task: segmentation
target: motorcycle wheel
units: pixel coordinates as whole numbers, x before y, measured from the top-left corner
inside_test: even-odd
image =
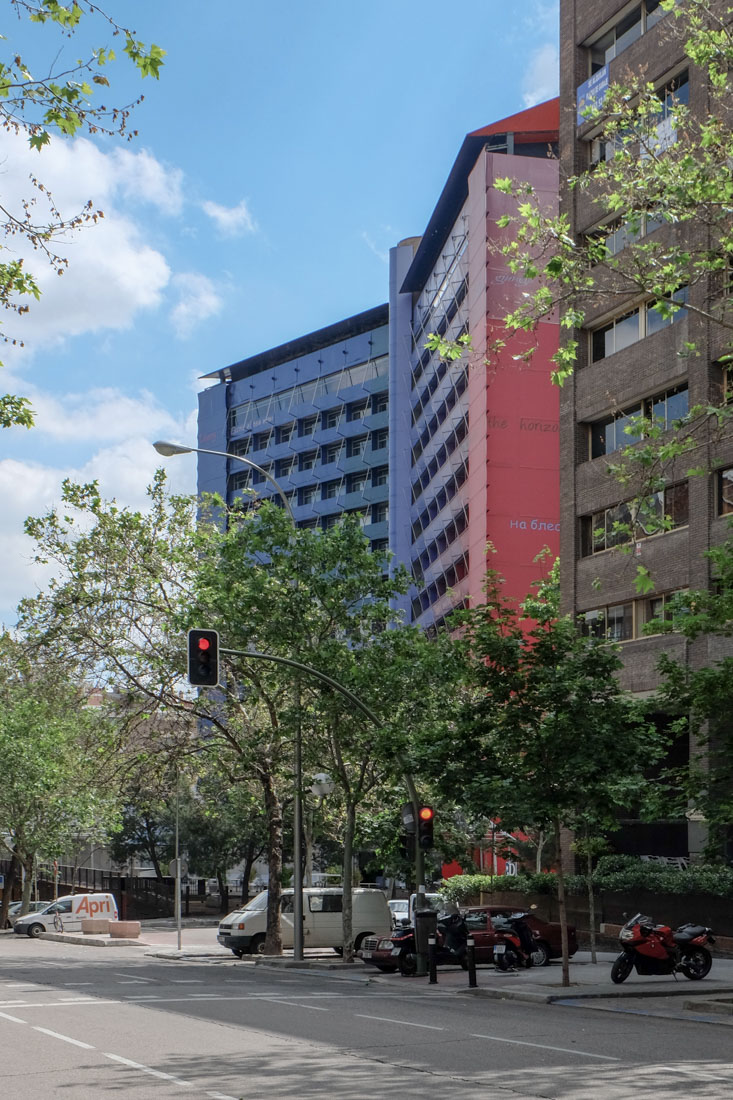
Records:
[[[684,955],[680,968],[686,977],[691,980],[700,980],[707,976],[712,966],[712,958],[709,951],[705,948],[700,946],[695,948]]]
[[[401,975],[410,977],[415,975],[417,971],[417,958],[415,952],[403,952],[399,958],[399,968]]]
[[[611,980],[616,984],[621,984],[629,976],[633,969],[633,959],[628,953],[623,953],[614,961],[611,971]]]
[[[502,971],[508,971],[516,968],[518,961],[517,957],[514,951],[508,949],[504,954],[495,956],[495,968]]]

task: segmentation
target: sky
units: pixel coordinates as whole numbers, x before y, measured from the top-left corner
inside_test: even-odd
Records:
[[[0,622],[12,627],[18,600],[48,583],[49,570],[32,563],[33,544],[22,531],[25,517],[42,515],[59,503],[62,480],[98,481],[103,496],[131,507],[145,507],[145,488],[163,460],[174,491],[195,492],[195,458],[160,459],[150,444],[159,438],[195,444],[197,400],[202,375],[387,301],[389,247],[424,230],[466,133],[558,94],[558,0],[460,0],[450,5],[434,0],[273,0],[267,5],[241,0],[111,0],[103,7],[143,39],[167,50],[160,80],[141,80],[123,59],[110,66],[109,102],[123,103],[145,94],[131,121],[139,136],[130,143],[107,137],[56,139],[39,154],[8,131],[0,131],[0,204],[11,207],[30,193],[30,173],[50,189],[62,214],[73,214],[90,199],[105,218],[56,244],[70,266],[60,278],[31,253],[26,262],[41,286],[42,297],[25,317],[2,317],[4,333],[25,345],[0,347],[2,390],[30,398],[37,426],[0,431]],[[18,20],[5,0],[6,18],[0,50],[29,56],[34,74],[83,55],[82,45],[115,45],[105,27],[91,22],[78,41]],[[3,242],[4,260],[25,252],[15,237]]]

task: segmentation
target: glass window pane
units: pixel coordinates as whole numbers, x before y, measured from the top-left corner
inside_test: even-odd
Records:
[[[689,408],[689,392],[687,387],[683,387],[675,391],[670,391],[667,395],[666,401],[667,409],[667,418],[666,422],[668,426],[674,421],[682,418],[687,415]]]
[[[720,488],[719,511],[721,515],[733,514],[733,467],[720,471]]]
[[[595,331],[592,335],[592,358],[594,362],[601,360],[612,353],[614,349],[613,334],[613,325],[611,324]]]
[[[646,0],[646,30],[648,31],[664,16],[665,12],[660,6],[659,0]]]
[[[667,489],[665,493],[665,510],[674,527],[687,525],[689,516],[689,495],[688,482],[684,481]]]
[[[617,351],[627,347],[639,340],[639,309],[633,311],[629,314],[617,320],[615,324],[615,341],[614,350]]]
[[[610,426],[608,421],[602,421],[590,425],[590,440],[591,458],[594,459],[609,453],[607,441],[607,433]]]
[[[641,7],[638,6],[616,25],[616,42],[615,57],[626,48],[641,35]]]
[[[607,636],[614,641],[630,640],[633,636],[633,603],[607,608]]]

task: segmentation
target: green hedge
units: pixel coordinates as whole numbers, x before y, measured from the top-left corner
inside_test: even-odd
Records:
[[[691,894],[706,893],[722,897],[733,897],[733,869],[719,865],[699,864],[684,870],[676,870],[651,862],[643,862],[635,857],[614,855],[600,858],[593,875],[594,888],[599,892],[624,892],[645,888],[661,894]],[[555,894],[557,878],[551,873],[508,876],[471,875],[454,876],[444,881],[440,890],[452,900],[459,902],[482,893],[516,892],[524,894]],[[571,875],[566,877],[566,889],[569,894],[583,894],[588,891],[585,876]]]

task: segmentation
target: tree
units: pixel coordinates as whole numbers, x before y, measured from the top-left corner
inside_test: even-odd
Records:
[[[300,675],[300,690],[293,671],[249,655],[253,649],[275,657],[294,657],[318,669],[347,669],[367,652],[390,614],[389,599],[406,584],[402,573],[388,577],[386,555],[371,552],[358,524],[348,519],[328,531],[294,530],[287,516],[272,503],[250,511],[237,504],[228,510],[219,498],[212,500],[212,522],[197,522],[195,499],[167,496],[161,472],[150,489],[151,509],[144,515],[102,500],[95,486],[64,485],[62,511],[27,521],[26,530],[36,539],[39,559],[54,561],[61,575],[45,592],[21,605],[21,622],[38,644],[62,644],[80,669],[93,668],[110,683],[124,683],[134,707],[145,713],[180,714],[200,723],[201,742],[217,754],[217,765],[231,785],[256,782],[262,791],[268,828],[269,888],[267,950],[281,950],[279,918],[284,800],[292,796],[293,744],[299,723],[307,725],[309,708],[320,706],[321,688]],[[224,646],[221,687],[192,697],[184,684],[186,629],[204,624],[220,630]]]
[[[116,822],[114,738],[112,726],[98,708],[85,706],[87,692],[67,680],[62,669],[52,661],[31,663],[24,648],[5,633],[0,640],[0,757],[3,762],[0,784],[0,842],[10,851],[15,867],[24,871],[23,912],[29,903],[36,857],[55,858],[72,849],[80,836],[92,841],[106,838]],[[0,922],[4,923],[11,891],[5,890]]]
[[[620,691],[615,676],[621,666],[617,648],[580,635],[572,619],[558,616],[559,585],[557,562],[550,574],[525,601],[520,611],[501,594],[500,579],[493,571],[487,576],[486,603],[459,616],[464,642],[470,656],[477,693],[457,728],[437,740],[430,738],[423,747],[423,761],[447,795],[460,797],[469,810],[499,818],[506,829],[551,829],[559,838],[562,828],[579,829],[588,818],[610,829],[619,810],[640,798],[645,788],[644,769],[663,753],[662,739],[646,723],[638,707]],[[563,859],[560,851],[557,864],[557,884],[563,948],[563,984],[569,984],[568,953]]]
[[[730,859],[733,821],[733,701],[733,660],[728,639],[733,638],[733,529],[722,544],[706,552],[714,582],[712,589],[680,593],[671,600],[663,619],[648,624],[648,631],[682,634],[689,646],[705,635],[717,638],[719,658],[700,668],[675,659],[666,652],[661,655],[658,666],[662,679],[657,702],[660,707],[677,716],[671,727],[674,732],[689,735],[693,749],[690,768],[676,776],[676,781],[687,802],[687,812],[700,814],[709,824],[706,858],[711,860]]]
[[[11,135],[25,135],[32,149],[43,150],[54,136],[66,138],[79,134],[119,136],[129,140],[137,134],[129,129],[131,111],[142,98],[125,105],[107,105],[94,99],[94,92],[109,88],[108,67],[115,59],[115,52],[106,46],[88,49],[82,58],[68,62],[63,53],[63,39],[70,39],[88,27],[124,42],[123,52],[142,77],[151,76],[157,80],[165,52],[154,44],[147,46],[136,38],[136,32],[119,24],[91,0],[74,0],[66,5],[57,0],[10,0],[15,15],[36,25],[38,42],[55,34],[48,63],[32,72],[33,66],[15,47],[10,36],[4,34],[5,56],[0,59],[0,125]],[[104,215],[90,200],[82,210],[66,216],[59,211],[49,190],[38,178],[31,177],[31,192],[16,209],[0,200],[0,232],[10,242],[23,240],[61,275],[69,262],[57,253],[55,242],[64,234],[95,222]],[[0,307],[20,315],[28,311],[27,298],[38,299],[41,291],[20,257],[0,263]],[[0,396],[0,426],[33,426],[33,417],[28,400],[11,394]],[[15,345],[17,338],[3,337]]]

